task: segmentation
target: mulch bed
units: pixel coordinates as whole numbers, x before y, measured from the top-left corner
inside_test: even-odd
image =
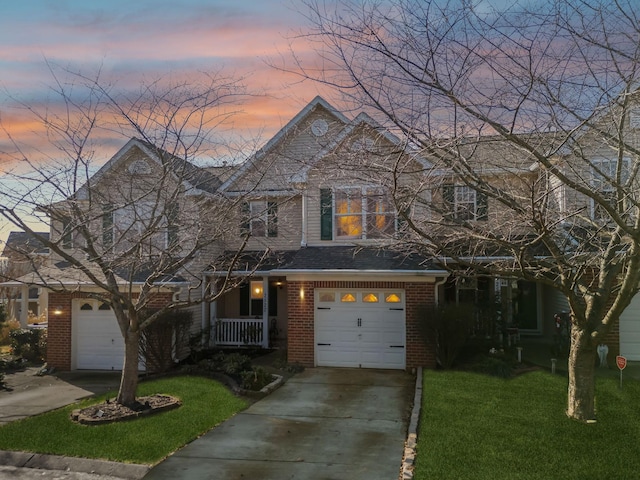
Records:
[[[150,396],[138,397],[135,404],[130,407],[108,400],[102,403],[81,409],[74,410],[71,415],[72,420],[82,424],[94,425],[134,419],[144,415],[159,413],[180,407],[182,403],[178,398],[167,395],[156,394]]]

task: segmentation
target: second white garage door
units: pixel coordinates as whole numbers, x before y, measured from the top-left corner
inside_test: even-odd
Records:
[[[404,290],[339,290],[317,289],[315,295],[315,341],[316,365],[322,366],[400,369],[405,369],[405,307]]]
[[[107,305],[91,299],[74,300],[73,309],[73,336],[75,347],[75,368],[80,369],[107,370],[122,370],[124,355],[124,341],[114,313]]]
[[[640,360],[640,294],[637,294],[632,300],[630,304],[621,315],[619,320],[620,354],[631,361],[636,361]]]

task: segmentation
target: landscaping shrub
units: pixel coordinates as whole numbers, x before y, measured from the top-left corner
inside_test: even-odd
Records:
[[[445,304],[421,308],[419,314],[421,321],[419,322],[421,335],[428,346],[435,345],[437,361],[444,368],[451,368],[454,364],[464,346],[471,334],[476,312],[474,306],[470,304]]]
[[[471,364],[469,369],[472,371],[501,378],[509,378],[513,376],[514,360],[500,354],[494,355],[489,354],[477,357],[475,361]]]
[[[243,387],[248,390],[258,391],[273,381],[273,376],[269,373],[262,367],[254,367],[253,369],[246,371],[242,372],[241,375]]]
[[[173,353],[187,347],[189,341],[190,329],[193,317],[192,312],[185,310],[178,310],[164,312],[148,327],[142,331],[140,345],[140,356],[149,372],[162,373],[173,367],[174,363]],[[145,314],[150,315],[151,311]]]
[[[250,371],[252,368],[251,359],[249,356],[238,353],[232,353],[225,356],[223,364],[223,370],[226,374],[231,375],[239,375],[243,372]]]
[[[20,323],[16,320],[11,320],[0,323],[0,345],[11,345],[10,332],[16,330],[20,328]]]
[[[43,361],[46,355],[46,338],[47,340],[46,330],[42,329],[15,329],[10,332],[10,343],[12,354],[23,358],[29,361]]]

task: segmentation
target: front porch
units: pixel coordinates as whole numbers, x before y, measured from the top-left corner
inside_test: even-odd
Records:
[[[209,340],[212,347],[241,348],[274,348],[279,346],[286,345],[287,321],[287,291],[285,278],[262,277],[252,277],[239,287],[226,293],[210,303],[208,316],[210,332]]]

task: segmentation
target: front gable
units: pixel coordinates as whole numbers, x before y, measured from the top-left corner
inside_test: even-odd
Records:
[[[222,185],[221,190],[230,196],[248,192],[255,192],[258,196],[270,191],[273,195],[279,192],[290,192],[295,189],[292,179],[296,174],[307,167],[315,156],[329,145],[348,123],[348,119],[320,97],[316,97],[257,152],[228,180]]]

